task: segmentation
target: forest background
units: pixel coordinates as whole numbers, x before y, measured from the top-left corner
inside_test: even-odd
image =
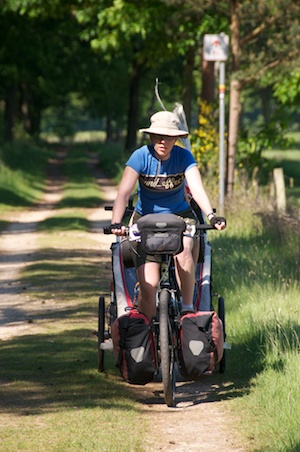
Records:
[[[125,151],[132,151],[137,145],[137,129],[146,125],[151,114],[161,108],[154,94],[155,79],[160,81],[160,94],[167,108],[172,110],[176,101],[183,104],[191,134],[194,153],[200,165],[217,173],[218,134],[217,130],[218,114],[217,94],[218,64],[203,61],[203,38],[205,34],[226,33],[230,39],[230,52],[226,67],[226,94],[227,154],[226,190],[229,198],[233,193],[237,167],[248,179],[262,164],[262,151],[277,144],[284,147],[287,128],[297,130],[299,125],[299,96],[300,88],[299,53],[300,35],[299,31],[300,3],[292,0],[239,1],[235,0],[217,1],[213,0],[185,1],[174,0],[128,1],[86,0],[2,0],[0,16],[0,109],[2,113],[0,123],[0,135],[5,142],[26,136],[38,139],[53,134],[61,138],[73,137],[77,130],[103,130],[107,141],[121,140]]]

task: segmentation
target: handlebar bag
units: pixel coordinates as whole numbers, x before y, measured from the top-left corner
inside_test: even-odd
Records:
[[[138,229],[139,229],[141,237],[141,246],[144,252],[151,255],[160,254],[168,254],[175,255],[180,253],[183,249],[182,235],[186,228],[186,224],[182,218],[174,214],[147,214],[137,220]]]
[[[113,343],[113,348],[116,359],[116,365],[119,369],[124,380],[131,384],[143,385],[153,380],[156,368],[155,348],[151,321],[146,316],[135,309],[132,310],[116,319],[112,325],[111,331]]]
[[[180,362],[180,372],[186,379],[196,379],[205,374],[211,374],[222,358],[223,354],[224,342],[223,327],[222,322],[215,311],[203,311],[205,312],[188,313],[181,318],[181,324],[180,337],[181,341]]]

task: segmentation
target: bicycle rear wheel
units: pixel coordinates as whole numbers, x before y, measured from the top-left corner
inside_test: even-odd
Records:
[[[175,352],[172,337],[172,330],[169,315],[169,307],[170,293],[167,289],[163,289],[160,294],[159,301],[159,328],[160,348],[161,362],[162,378],[165,403],[170,407],[175,407],[175,392],[176,388],[175,369]]]

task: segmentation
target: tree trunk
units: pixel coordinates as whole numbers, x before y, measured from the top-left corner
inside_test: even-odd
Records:
[[[32,100],[27,87],[25,83],[21,83],[20,86],[20,97],[19,114],[19,118],[22,122],[24,131],[28,134],[31,134],[32,126],[31,116],[30,111],[32,107]]]
[[[112,122],[111,115],[109,112],[106,117],[106,128],[105,126],[106,132],[106,143],[109,143],[113,141],[113,135]]]
[[[5,96],[4,122],[4,141],[7,141],[12,142],[14,138],[13,133],[13,128],[15,121],[16,99],[16,87],[17,86],[13,85],[6,89]]]
[[[135,149],[137,141],[136,138],[136,134],[138,122],[139,93],[140,72],[140,68],[138,64],[134,62],[133,64],[133,68],[130,82],[129,93],[129,99],[128,122],[127,133],[125,145],[125,151],[129,151],[131,152]]]
[[[183,105],[188,126],[190,126],[191,118],[192,103],[193,83],[193,79],[194,79],[193,75],[195,56],[195,47],[190,47],[187,54],[187,57],[184,69],[183,78]]]
[[[236,153],[238,138],[239,121],[241,109],[240,99],[241,89],[241,84],[239,80],[232,80],[230,84],[229,114],[228,141],[227,164],[227,193],[228,197],[232,197],[234,189],[234,177],[235,169]]]
[[[212,103],[214,99],[215,95],[215,81],[214,68],[215,62],[213,61],[205,61],[203,58],[202,63],[202,83],[201,100],[205,101],[208,103]]]
[[[24,130],[29,136],[34,138],[38,138],[40,133],[41,111],[39,104],[28,88],[27,84],[23,82],[19,87],[19,97],[18,114],[18,118],[21,122]]]
[[[30,136],[38,138],[40,134],[41,130],[41,119],[42,113],[40,109],[35,105],[34,112],[31,112],[31,121]]]
[[[272,93],[272,89],[271,87],[267,87],[259,90],[260,98],[261,98],[262,112],[266,126],[269,122],[271,115],[271,110],[272,112],[271,105]]]
[[[231,23],[230,27],[231,31],[231,42],[232,64],[232,68],[233,78],[230,84],[229,114],[228,137],[227,168],[227,181],[226,185],[227,191],[227,196],[230,197],[233,195],[234,185],[234,177],[237,145],[238,141],[238,132],[241,109],[240,98],[242,83],[239,79],[234,79],[234,73],[240,69],[240,55],[241,51],[240,44],[240,34],[239,30],[240,24],[239,18],[240,0],[232,0],[231,5]]]

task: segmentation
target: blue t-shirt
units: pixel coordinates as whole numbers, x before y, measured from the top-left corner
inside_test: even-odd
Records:
[[[153,145],[145,145],[133,152],[126,164],[126,165],[134,169],[139,175],[138,200],[136,206],[136,210],[139,214],[144,215],[151,213],[177,213],[188,208],[189,206],[185,199],[184,191],[185,181],[185,172],[190,168],[197,165],[193,155],[188,150],[175,145],[171,152],[169,159],[164,161],[160,160],[156,157]]]

